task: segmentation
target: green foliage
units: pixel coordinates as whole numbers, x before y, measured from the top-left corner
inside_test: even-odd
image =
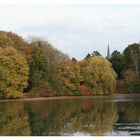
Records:
[[[83,69],[83,75],[86,83],[92,88],[93,92],[93,93],[98,94],[112,94],[114,92],[116,84],[116,74],[112,68],[111,63],[106,59],[100,56],[94,56],[96,57],[91,57],[88,61],[88,65],[84,68]]]
[[[138,77],[131,82],[131,86],[137,90],[131,90],[131,91],[139,92],[140,62],[140,45],[137,43],[130,45],[126,48],[122,54],[116,50],[112,54],[110,61],[112,65],[105,59],[101,55],[98,51],[93,51],[93,53],[87,55],[85,59],[79,62],[74,58],[70,59],[69,57],[53,47],[51,44],[46,41],[42,40],[38,38],[34,38],[29,44],[25,41],[19,36],[11,32],[0,31],[0,65],[0,97],[11,98],[19,98],[23,96],[22,92],[31,92],[36,91],[36,96],[44,96],[67,95],[80,95],[81,88],[86,87],[86,90],[91,91],[91,88],[95,94],[110,94],[114,91],[116,83],[116,76],[115,71],[117,74],[119,79],[124,79],[125,84],[129,85],[127,79],[129,74],[124,74],[124,78],[122,72],[126,72],[130,67]],[[114,68],[115,72],[111,69]],[[28,83],[28,89],[26,87]],[[29,70],[29,76],[28,73],[28,68]]]
[[[46,80],[47,70],[47,60],[43,51],[42,47],[35,47],[33,48],[32,57],[30,63],[30,69],[29,82],[29,86],[31,87],[35,87],[37,86],[42,82]]]
[[[46,42],[45,46],[44,47],[44,51],[47,58],[48,68],[48,73],[47,80],[53,88],[57,90],[59,93],[63,94],[71,94],[69,93],[76,89],[75,88],[74,82],[75,84],[77,79],[78,80],[76,76],[79,76],[75,73],[77,73],[77,68],[75,67],[75,63],[72,62],[72,60],[70,60],[68,56],[59,51],[53,47],[53,46]]]
[[[30,64],[30,73],[29,84],[30,84],[32,88],[38,87],[41,83],[44,83],[46,85],[47,95],[48,96],[49,95],[50,97],[50,91],[52,95],[67,95],[78,94],[79,90],[79,86],[80,82],[79,83],[80,77],[80,68],[77,64],[77,63],[72,61],[69,57],[56,49],[50,44],[48,42],[40,40],[34,40],[34,41],[30,43],[35,46],[32,52],[32,58]]]
[[[124,65],[125,63],[124,72],[124,81],[127,87],[126,89],[127,93],[140,93],[140,44],[136,43],[130,45],[124,50],[123,54],[124,56]]]
[[[93,51],[92,56],[101,56],[101,54],[96,50],[97,51]]]
[[[17,51],[15,49],[11,47],[7,47],[5,46],[4,48],[0,48],[0,93],[1,97],[14,98],[18,98],[24,95],[22,94],[23,90],[23,89],[27,87],[28,71],[28,65],[24,57]]]
[[[122,54],[116,50],[112,53],[110,61],[112,64],[112,66],[116,73],[117,73],[118,79],[122,79],[123,77],[124,63],[124,59]]]
[[[101,56],[101,54],[96,50],[97,51],[92,51],[94,52],[90,54],[89,52],[86,56],[85,59],[89,59],[90,57],[97,56]]]
[[[86,59],[90,58],[92,56],[90,55],[92,54],[88,53],[85,58]]]
[[[131,68],[136,70],[137,71],[137,75],[139,75],[140,71],[139,73],[140,69],[140,44],[135,43],[130,45],[124,50],[123,55],[124,53],[125,68],[127,69]]]
[[[133,62],[135,66],[136,72],[138,77],[140,77],[140,44],[136,44],[138,45],[135,45],[135,47],[131,48],[131,55]]]

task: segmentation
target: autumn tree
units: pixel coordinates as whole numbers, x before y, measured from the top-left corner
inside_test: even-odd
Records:
[[[31,58],[32,48],[33,50],[33,45],[30,45],[32,44],[26,42],[22,37],[12,32],[0,31],[0,47],[3,47],[10,46],[14,48],[18,51],[20,51],[20,52],[27,60]]]
[[[11,46],[13,46],[13,43],[11,39],[7,36],[6,32],[0,31],[0,47]]]
[[[72,94],[73,91],[77,90],[77,85],[76,81],[78,80],[78,76],[79,74],[77,74],[78,70],[78,66],[74,63],[72,61],[68,56],[59,51],[50,44],[47,41],[46,43],[43,48],[44,48],[44,51],[47,58],[48,68],[48,75],[47,80],[54,89],[55,89],[62,94]],[[80,69],[79,72],[80,73]]]
[[[39,39],[34,39],[31,43],[34,47],[32,54],[32,58],[30,62],[30,71],[29,82],[31,86],[31,87],[35,87],[39,86],[40,82],[44,84],[44,88],[46,88],[47,92],[51,93],[50,94],[49,96],[54,95],[66,95],[78,94],[79,90],[78,91],[79,87],[78,87],[80,84],[79,80],[80,78],[80,69],[76,62],[74,62],[66,55],[59,51],[46,41]]]
[[[25,59],[17,50],[12,47],[6,47],[6,46],[2,48],[0,46],[0,96],[6,98],[13,98],[22,97],[23,95],[23,89],[27,87],[28,83],[27,84],[28,76],[28,65]]]
[[[116,74],[114,70],[113,71],[112,66],[110,62],[106,59],[100,56],[94,56],[96,57],[92,57],[88,60],[88,64],[87,66],[83,68],[84,73],[83,74],[85,81],[88,85],[91,89],[92,87],[93,93],[98,94],[112,94],[114,92],[116,85]]]
[[[124,79],[124,80],[126,87],[125,92],[128,93],[133,93],[131,94],[136,93],[140,93],[140,81],[138,77],[137,76],[136,72],[132,69],[128,69],[123,73],[124,77],[123,75]]]

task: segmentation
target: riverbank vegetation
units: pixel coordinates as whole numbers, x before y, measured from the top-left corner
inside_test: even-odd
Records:
[[[45,97],[52,96],[83,95],[87,95],[112,94],[116,92],[119,93],[140,93],[140,44],[136,43],[128,46],[122,53],[116,50],[112,53],[110,57],[104,58],[97,50],[90,54],[90,53],[82,60],[78,61],[74,58],[70,59],[67,55],[58,50],[54,47],[47,41],[38,38],[34,38],[29,41],[25,41],[23,38],[16,34],[11,32],[0,31],[0,98],[15,98],[28,97]]]

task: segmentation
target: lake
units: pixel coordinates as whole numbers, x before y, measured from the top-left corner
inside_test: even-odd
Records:
[[[6,102],[0,101],[0,135],[5,136],[30,136],[28,135],[37,136],[95,136],[103,136],[101,135],[110,136],[127,136],[131,135],[135,136],[140,135],[140,98],[136,97],[134,98],[108,98],[96,99],[90,98],[86,99],[61,99],[57,100],[23,101],[14,101],[10,102],[10,101]]]

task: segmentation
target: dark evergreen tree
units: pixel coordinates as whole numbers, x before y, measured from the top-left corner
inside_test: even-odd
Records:
[[[124,60],[123,56],[119,51],[115,50],[111,55],[110,61],[112,64],[113,69],[114,69],[118,76],[118,79],[122,79],[123,75],[124,64]]]
[[[97,51],[93,51],[92,56],[101,56],[101,54],[96,50]]]

